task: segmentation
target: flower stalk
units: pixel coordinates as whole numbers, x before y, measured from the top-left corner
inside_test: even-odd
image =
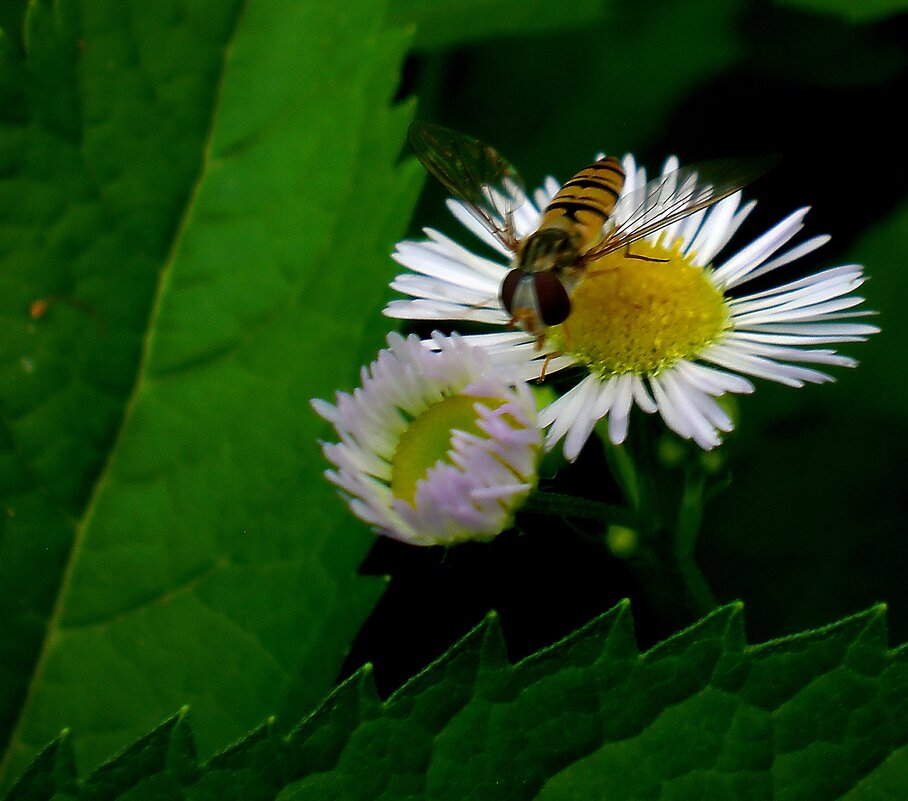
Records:
[[[640,436],[629,445],[614,445],[609,441],[607,432],[599,431],[610,469],[636,519],[635,537],[616,539],[606,531],[604,540],[614,555],[623,560],[639,582],[642,591],[662,619],[674,629],[687,626],[718,606],[718,602],[696,562],[694,554],[702,522],[704,505],[712,489],[722,481],[711,480],[717,470],[703,459],[704,454],[690,448],[674,451],[675,464],[659,457],[660,446],[669,435],[661,432],[654,437],[653,426],[640,425]],[[679,445],[672,437],[670,445]]]

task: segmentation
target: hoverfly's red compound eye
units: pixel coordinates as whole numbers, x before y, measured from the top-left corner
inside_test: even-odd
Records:
[[[538,308],[538,313],[545,325],[550,326],[557,325],[565,321],[570,314],[571,302],[567,291],[558,276],[552,272],[533,273],[534,285]]]
[[[520,269],[516,268],[510,271],[505,277],[502,283],[500,291],[500,299],[502,304],[509,314],[514,315],[513,303],[516,290],[519,283],[526,273]]]
[[[518,310],[525,310],[532,318],[547,326],[557,325],[565,321],[570,313],[571,303],[566,289],[556,274],[550,271],[536,272],[527,272],[519,268],[514,268],[505,277],[501,285],[500,296],[503,307],[513,316],[518,316]]]

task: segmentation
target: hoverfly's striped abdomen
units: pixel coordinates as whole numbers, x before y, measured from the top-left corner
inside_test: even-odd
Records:
[[[546,208],[539,229],[556,228],[568,231],[579,239],[578,249],[581,253],[600,239],[603,225],[612,213],[624,185],[625,173],[617,158],[609,156],[582,169],[562,187]]]

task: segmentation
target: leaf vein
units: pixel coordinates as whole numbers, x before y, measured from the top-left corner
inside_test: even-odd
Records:
[[[0,763],[0,779],[5,775],[17,745],[22,742],[22,730],[45,671],[55,633],[59,628],[64,606],[85,532],[89,525],[99,496],[107,480],[142,386],[155,323],[180,242],[210,164],[211,140],[220,105],[226,67],[242,20],[249,6],[249,0],[242,0],[224,45],[222,60],[207,130],[202,149],[203,153],[198,174],[187,197],[183,213],[175,230],[167,257],[162,265],[150,311],[141,355],[132,391],[126,403],[118,431],[99,472],[82,517],[75,524],[75,534],[54,606],[47,623],[44,640],[5,751]]]

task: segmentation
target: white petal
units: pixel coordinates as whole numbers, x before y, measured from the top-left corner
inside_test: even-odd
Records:
[[[674,368],[691,384],[706,392],[717,396],[729,392],[739,394],[750,394],[755,390],[754,385],[744,377],[696,363],[681,360]]]
[[[862,340],[868,336],[880,332],[879,327],[870,324],[856,323],[817,323],[808,322],[804,323],[794,323],[789,325],[763,324],[752,328],[761,332],[783,334],[856,337]]]
[[[539,412],[538,420],[540,427],[545,428],[549,427],[559,418],[572,402],[574,397],[579,390],[580,383],[549,404]]]
[[[693,439],[701,447],[707,450],[720,444],[720,440],[713,426],[703,414],[694,398],[698,394],[697,390],[681,381],[669,370],[659,376],[677,414],[684,418]]]
[[[735,332],[735,338],[739,340],[791,346],[804,345],[811,346],[815,345],[866,341],[867,336],[847,335],[826,335],[818,336],[795,334],[779,334],[765,333],[766,327],[759,326],[752,330],[740,330]]]
[[[793,365],[779,364],[769,359],[740,352],[720,344],[701,355],[703,359],[737,371],[758,377],[764,378],[795,387],[802,387],[804,382],[822,383],[833,380],[830,376],[814,370]]]
[[[501,283],[507,272],[506,268],[488,260],[486,267],[495,266],[494,272],[488,269],[478,269],[476,263],[449,253],[442,252],[430,243],[402,241],[397,246],[392,258],[406,268],[451,284],[497,296]]]
[[[508,258],[512,256],[511,252],[491,234],[489,230],[469,211],[465,205],[455,199],[448,199],[446,203],[449,209],[456,219],[484,243]]]
[[[735,318],[750,312],[770,309],[784,311],[795,308],[806,308],[851,293],[865,281],[860,274],[840,274],[833,277],[794,289],[780,288],[770,294],[765,294],[760,298],[746,297],[730,301],[729,305]]]
[[[644,412],[648,414],[655,413],[658,409],[657,405],[646,388],[643,378],[635,377],[632,386],[633,397],[638,407]]]
[[[663,376],[653,376],[650,380],[654,398],[661,416],[668,427],[684,439],[691,439],[692,433],[688,422],[684,416],[679,413],[663,386]]]
[[[825,244],[832,238],[828,235],[820,235],[811,238],[787,251],[781,255],[765,263],[757,269],[750,272],[736,280],[726,283],[724,287],[729,288],[754,279],[801,258]]]
[[[802,321],[806,322],[820,320],[831,317],[841,317],[835,313],[860,305],[864,301],[864,297],[852,295],[839,299],[813,305],[804,305],[799,302],[794,302],[788,306],[769,309],[733,316],[735,328],[748,327],[769,323]]]
[[[696,235],[685,252],[694,254],[694,263],[704,266],[710,263],[729,238],[728,230],[740,203],[742,193],[738,192],[733,194],[716,204],[710,211]]]
[[[742,281],[747,274],[754,270],[785,243],[791,239],[803,226],[803,219],[809,209],[803,208],[791,214],[740,251],[712,273],[712,279],[718,287],[723,288]]]
[[[687,396],[692,403],[708,422],[714,428],[727,433],[733,430],[734,424],[731,418],[712,396],[698,391],[692,391]]]
[[[566,437],[564,447],[564,456],[569,461],[574,461],[591,434],[594,425],[597,420],[594,414],[594,402],[599,395],[600,383],[594,380],[583,381],[581,393],[572,409],[573,419]]]
[[[530,362],[526,362],[521,364],[515,364],[514,368],[522,380],[537,380],[541,376],[543,363],[541,359]],[[575,364],[577,359],[572,356],[567,355],[552,358],[546,367],[546,377],[549,377],[559,371]]]
[[[507,265],[491,259],[476,254],[449,237],[434,229],[427,227],[422,229],[429,239],[428,245],[468,266],[476,272],[496,281],[500,282],[504,273],[508,269]]]
[[[418,298],[451,302],[470,307],[481,306],[501,311],[501,307],[497,293],[490,293],[486,290],[469,289],[461,285],[457,285],[424,276],[406,273],[398,276],[391,281],[391,288],[403,294]]]
[[[605,383],[600,385],[599,395],[593,400],[593,415],[597,421],[603,418],[608,412],[615,399],[618,386],[618,376],[611,376]]]
[[[617,445],[623,443],[628,433],[629,416],[633,400],[633,394],[634,376],[630,374],[625,374],[618,377],[616,384],[615,397],[610,409],[608,422],[609,438],[612,443]]]
[[[473,308],[455,303],[443,301],[432,301],[423,299],[390,301],[383,311],[385,316],[397,319],[450,320],[466,320],[494,324],[505,324],[508,317],[499,310],[483,308]]]
[[[848,367],[853,367],[857,364],[854,359],[838,354],[833,349],[818,349],[798,348],[755,342],[732,334],[726,337],[726,343],[733,347],[739,352],[789,361],[818,363]]]
[[[550,449],[565,436],[577,417],[579,411],[586,402],[598,382],[594,377],[588,376],[557,400],[540,412],[540,425],[545,428],[550,420],[551,425],[546,438],[546,450]]]

